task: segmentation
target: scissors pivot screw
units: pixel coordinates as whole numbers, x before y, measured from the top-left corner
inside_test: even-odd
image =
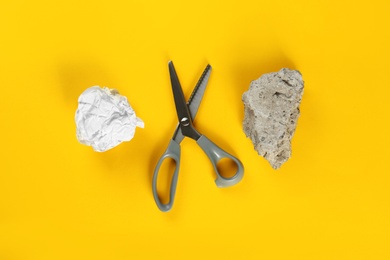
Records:
[[[183,117],[181,120],[181,124],[184,126],[188,126],[190,123],[189,119],[187,117]]]

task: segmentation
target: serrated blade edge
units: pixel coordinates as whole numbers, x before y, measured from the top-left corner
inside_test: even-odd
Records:
[[[195,87],[187,103],[190,113],[192,120],[194,120],[198,111],[201,102],[210,76],[212,67],[209,65],[207,65]]]

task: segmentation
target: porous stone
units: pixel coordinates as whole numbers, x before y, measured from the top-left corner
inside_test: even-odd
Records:
[[[300,112],[299,107],[303,92],[304,84],[300,71],[283,68],[279,72],[264,74],[258,79],[251,82],[249,90],[243,94],[242,99],[244,104],[245,114],[243,124],[243,129],[246,135],[253,142],[255,150],[269,162],[274,169],[277,169],[291,157],[291,140],[294,134]]]

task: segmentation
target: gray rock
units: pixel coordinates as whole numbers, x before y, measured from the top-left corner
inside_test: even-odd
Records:
[[[283,68],[279,72],[264,74],[258,79],[251,82],[249,90],[243,94],[242,99],[244,103],[245,113],[243,124],[243,128],[246,135],[252,140],[255,150],[269,162],[274,169],[280,168],[282,164],[290,158],[291,154],[291,140],[294,134],[296,128],[297,120],[300,114],[299,106],[301,101],[304,85],[300,71]]]

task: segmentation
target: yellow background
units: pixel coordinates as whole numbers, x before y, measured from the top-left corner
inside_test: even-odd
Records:
[[[0,196],[0,259],[311,259],[390,259],[389,94],[389,45],[389,1],[206,1],[38,1],[3,1],[0,5],[0,70],[1,95],[0,108],[1,133]],[[157,161],[167,146],[177,122],[166,63],[172,58],[187,98],[207,63],[213,66],[212,75],[195,123],[198,129],[219,145],[241,159],[246,168],[243,182],[231,188],[219,189],[215,186],[211,164],[196,143],[186,139],[182,144],[182,161],[174,209],[168,213],[160,212],[154,202],[151,189],[151,176]],[[252,81],[265,73],[277,71],[284,67],[300,70],[306,83],[298,126],[292,143],[293,157],[276,172],[255,150],[242,131],[243,107],[241,96]],[[74,117],[78,95],[93,84],[115,88],[129,99],[138,116],[145,121],[145,129],[137,129],[134,139],[105,153],[98,153],[76,141]]]

